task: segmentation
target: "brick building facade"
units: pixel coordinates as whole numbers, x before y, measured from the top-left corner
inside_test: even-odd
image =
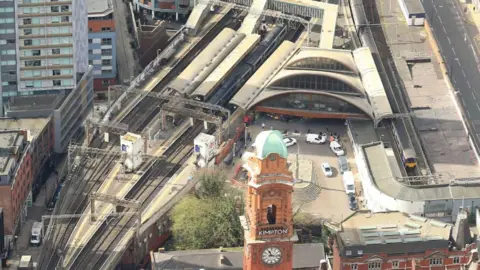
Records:
[[[477,254],[475,241],[467,240],[463,236],[461,241],[456,242],[453,233],[457,231],[457,235],[463,234],[461,225],[457,224],[453,225],[421,217],[413,216],[398,212],[373,213],[365,212],[357,212],[341,223],[340,230],[333,238],[333,270],[356,270],[417,269],[442,270],[479,269],[472,263]],[[467,235],[471,235],[468,230]]]
[[[23,221],[27,214],[28,208],[32,202],[34,187],[37,183],[36,179],[40,176],[45,166],[48,166],[51,152],[53,148],[53,124],[50,117],[43,119],[23,119],[19,120],[11,119],[4,119],[0,120],[0,165],[0,206],[4,212],[4,221],[5,237],[7,241],[11,239]]]

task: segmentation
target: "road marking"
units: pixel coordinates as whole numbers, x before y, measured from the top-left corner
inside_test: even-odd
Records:
[[[471,86],[469,82],[470,81],[466,81],[469,88],[471,88]],[[473,96],[473,91],[472,94]]]
[[[476,106],[477,104],[477,108],[480,112],[480,106],[477,102]]]
[[[473,99],[476,100],[476,98],[474,92],[471,92]]]
[[[466,79],[466,75],[463,69],[462,70],[461,69],[462,73]]]
[[[461,101],[464,106],[465,106],[465,103],[463,98],[462,97]]]
[[[452,46],[452,51],[455,56],[456,56],[456,52],[454,48]]]
[[[470,114],[468,110],[466,110],[467,113],[469,118],[470,118]]]
[[[452,44],[450,38],[447,36],[448,43],[451,45]]]

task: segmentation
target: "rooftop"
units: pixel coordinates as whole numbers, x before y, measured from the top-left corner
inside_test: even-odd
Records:
[[[446,247],[450,238],[450,232],[453,225],[430,219],[398,212],[384,212],[372,213],[368,211],[358,211],[341,223],[341,230],[338,234],[337,241],[340,240],[345,255],[360,255],[361,252],[368,253],[374,253],[379,251],[388,252],[391,250],[396,253],[419,251],[429,248],[442,246]]]
[[[10,131],[15,130],[30,130],[30,137],[34,138],[41,132],[51,119],[49,118],[24,118],[20,119],[6,118],[2,118],[0,121],[0,132],[10,130]]]
[[[50,95],[24,96],[11,97],[8,103],[7,110],[13,111],[32,110],[54,110],[58,108],[62,103],[65,98],[64,94],[54,94]]]
[[[232,249],[221,252],[220,250],[216,249],[196,250],[161,252],[155,252],[152,256],[152,269],[186,269],[190,268],[195,269],[199,268],[210,269],[242,269],[243,257],[243,248],[236,249]],[[319,267],[320,260],[325,259],[324,247],[323,244],[317,243],[313,244],[294,244],[294,250],[293,265],[295,269]]]
[[[258,134],[255,140],[255,145],[257,156],[257,158],[262,159],[266,158],[269,155],[273,153],[280,155],[280,157],[287,158],[288,156],[288,151],[286,145],[283,141],[283,135],[277,130],[270,130],[266,131],[263,131]]]
[[[11,177],[7,177],[12,173],[12,167],[15,166],[15,157],[18,155],[13,155],[18,152],[23,151],[22,149],[24,138],[23,134],[19,131],[7,131],[3,132],[0,132],[0,176],[6,176],[0,178],[0,185],[7,185],[13,180]]]
[[[88,13],[88,17],[92,17],[105,16],[113,12],[113,5],[112,0],[87,0]]]

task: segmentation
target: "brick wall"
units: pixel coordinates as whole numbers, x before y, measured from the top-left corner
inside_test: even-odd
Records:
[[[4,230],[5,235],[11,235],[14,222],[14,215],[12,205],[11,192],[9,184],[4,186],[0,186],[0,207],[3,208],[4,220]]]

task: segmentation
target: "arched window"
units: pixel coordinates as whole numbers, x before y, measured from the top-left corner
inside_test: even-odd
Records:
[[[358,90],[352,87],[348,84],[344,82],[337,79],[326,76],[314,75],[296,75],[281,79],[277,81],[270,86],[271,88],[296,89],[304,89],[322,91],[342,92],[354,94],[361,94]]]
[[[344,64],[340,62],[333,59],[322,57],[314,57],[297,61],[288,66],[291,68],[311,70],[327,70],[345,72],[352,73],[356,73]]]
[[[272,204],[267,207],[267,220],[269,224],[276,224],[276,206],[273,204]]]

